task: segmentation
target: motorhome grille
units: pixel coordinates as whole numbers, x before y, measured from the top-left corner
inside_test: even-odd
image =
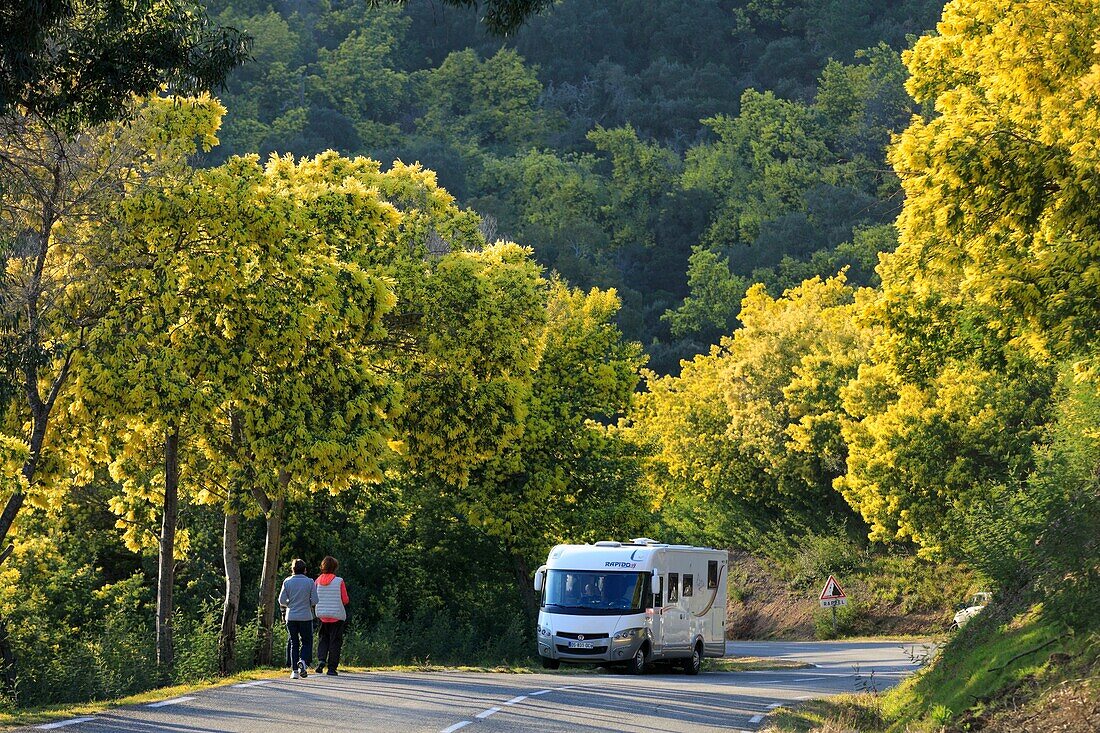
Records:
[[[586,655],[603,654],[607,652],[607,646],[600,646],[589,649],[581,648],[570,648],[565,645],[558,644],[557,648],[559,652],[574,655]]]
[[[579,640],[582,636],[584,640],[605,639],[609,637],[609,634],[605,633],[598,633],[584,634],[564,632],[558,632],[557,637]]]

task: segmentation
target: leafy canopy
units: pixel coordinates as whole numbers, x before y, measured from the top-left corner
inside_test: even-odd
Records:
[[[12,0],[0,6],[0,115],[18,107],[71,129],[122,118],[133,96],[147,96],[168,85],[177,94],[194,94],[222,84],[232,69],[247,59],[250,39],[234,30],[213,25],[196,3],[191,0]]]

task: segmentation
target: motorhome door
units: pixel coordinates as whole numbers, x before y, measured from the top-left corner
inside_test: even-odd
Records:
[[[651,637],[652,653],[659,657],[664,653],[665,643],[663,628],[663,608],[665,601],[665,574],[658,574],[659,592],[651,596],[651,603],[646,613],[648,618]]]
[[[689,622],[681,594],[682,573],[671,571],[666,574],[666,590],[665,609],[662,620],[662,628],[665,644],[664,650],[665,654],[682,655],[689,649]],[[680,568],[681,563],[670,563],[670,567]]]

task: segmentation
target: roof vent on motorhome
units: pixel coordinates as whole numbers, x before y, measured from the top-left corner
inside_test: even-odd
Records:
[[[642,545],[650,545],[661,544],[654,539],[642,537],[640,538],[635,538],[631,540],[631,544]]]
[[[595,547],[620,547],[623,545],[617,541],[599,541],[595,543]]]

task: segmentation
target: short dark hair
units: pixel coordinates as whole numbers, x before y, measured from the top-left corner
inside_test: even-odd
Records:
[[[307,569],[306,563],[303,559],[297,558],[292,561],[292,568],[294,574],[305,574]]]
[[[338,562],[333,556],[325,556],[321,562],[320,567],[322,574],[335,574],[338,568]]]

